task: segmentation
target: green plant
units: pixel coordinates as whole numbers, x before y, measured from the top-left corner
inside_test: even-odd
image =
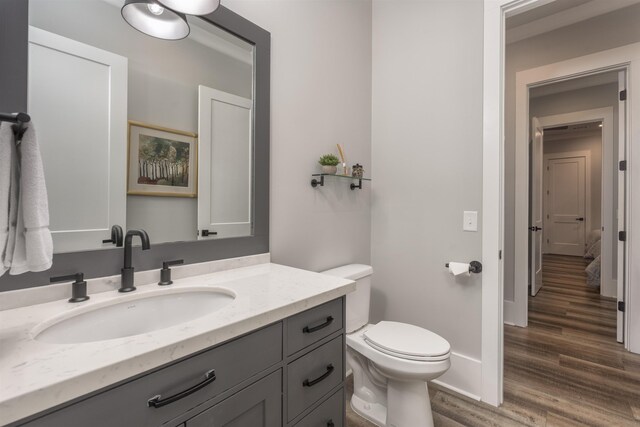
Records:
[[[333,154],[326,154],[322,156],[321,156],[319,160],[319,164],[323,166],[335,166],[339,164],[340,162],[337,156]]]

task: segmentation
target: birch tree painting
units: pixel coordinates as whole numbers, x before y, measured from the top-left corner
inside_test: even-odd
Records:
[[[141,134],[140,133],[139,138],[138,173],[138,184],[159,185],[177,187],[189,187],[190,167],[189,163],[190,155],[190,143],[177,141]]]

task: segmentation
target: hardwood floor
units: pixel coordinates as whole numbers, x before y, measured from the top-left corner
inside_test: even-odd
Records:
[[[504,404],[498,409],[454,393],[434,384],[429,384],[435,426],[640,426],[640,356],[625,351],[623,345],[616,343],[616,309],[614,300],[601,297],[598,289],[587,287],[584,269],[587,264],[581,257],[546,255],[543,262],[543,287],[536,297],[529,297],[529,328],[505,326]],[[367,427],[374,426],[351,412],[348,403],[347,426],[352,427]]]

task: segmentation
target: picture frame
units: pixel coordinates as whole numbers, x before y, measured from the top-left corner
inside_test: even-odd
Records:
[[[197,134],[136,121],[128,120],[128,158],[127,195],[171,197],[197,197]]]

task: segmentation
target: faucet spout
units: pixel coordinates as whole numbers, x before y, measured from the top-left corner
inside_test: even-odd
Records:
[[[135,269],[132,265],[132,245],[133,237],[137,235],[140,239],[142,244],[142,250],[147,250],[151,248],[149,237],[145,230],[139,229],[141,230],[131,230],[127,231],[124,241],[124,265],[122,269],[121,280],[121,287],[119,288],[119,292],[130,292],[135,290],[134,281],[134,273]]]

